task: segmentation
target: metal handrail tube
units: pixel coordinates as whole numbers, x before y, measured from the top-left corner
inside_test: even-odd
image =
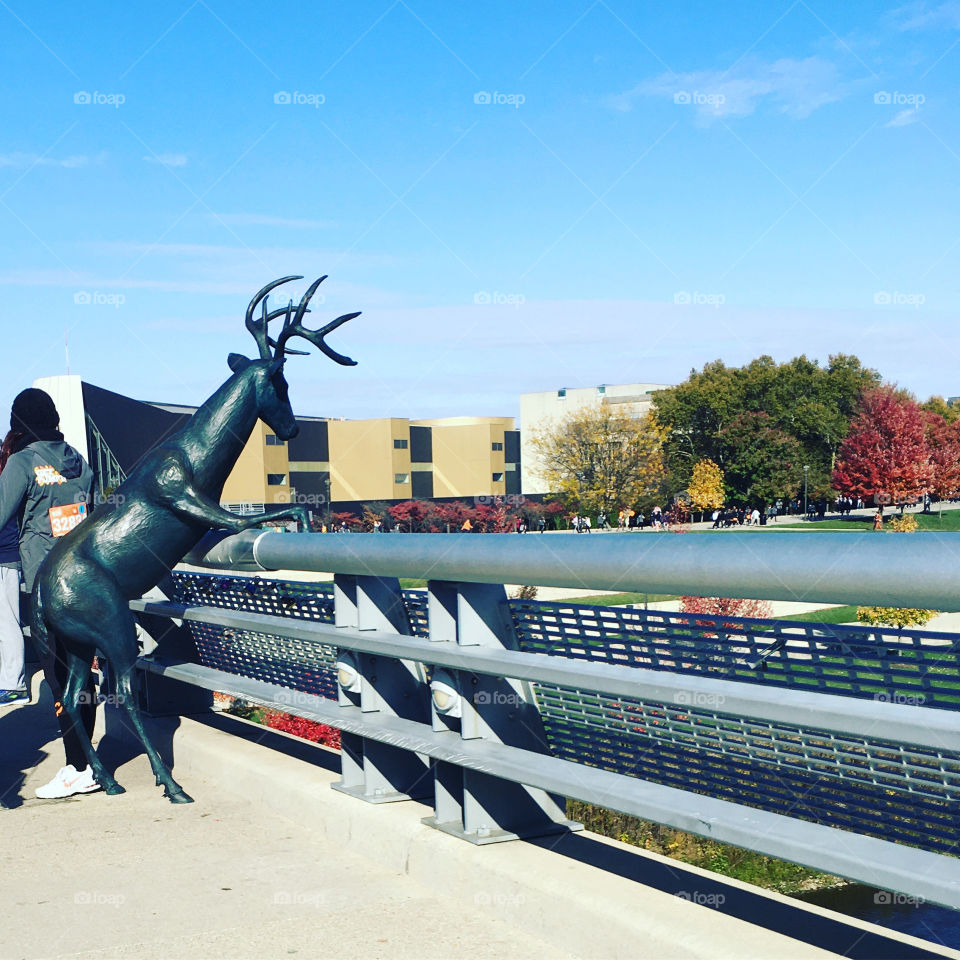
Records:
[[[795,532],[699,533],[678,536],[667,533],[570,535],[508,534],[358,534],[320,535],[250,531],[220,539],[208,538],[184,560],[189,563],[218,569],[291,570],[503,584],[509,583],[572,588],[833,603],[960,610],[960,533],[919,532],[904,536],[869,533],[824,532],[804,535]]]
[[[682,709],[687,708],[868,738],[889,740],[939,751],[960,752],[960,725],[954,712],[913,705],[848,698],[820,692],[765,687],[730,680],[496,649],[435,642],[421,638],[334,626],[318,622],[211,607],[192,607],[176,603],[140,600],[131,602],[131,610],[182,620],[210,624],[257,633],[304,639],[365,653],[431,664],[485,675],[544,683],[612,696],[651,701]]]
[[[461,740],[456,733],[433,731],[429,725],[378,712],[369,713],[309,694],[296,694],[296,705],[289,705],[290,689],[194,664],[169,663],[159,659],[141,663],[148,672],[286,710],[348,732],[495,777],[607,807],[685,831],[914,896],[952,908],[960,908],[960,878],[954,858],[701,795],[485,740]]]

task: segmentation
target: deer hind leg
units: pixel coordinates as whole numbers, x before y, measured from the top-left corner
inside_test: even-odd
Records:
[[[82,714],[84,710],[95,709],[95,704],[81,704],[82,699],[91,696],[90,671],[94,654],[93,648],[71,642],[68,638],[60,647],[59,653],[63,653],[67,670],[62,696],[62,708],[67,715],[69,727],[79,743],[97,781],[108,795],[124,794],[124,789],[104,767],[90,740]],[[64,731],[65,737],[71,734],[69,729]]]
[[[192,799],[173,778],[171,773],[145,731],[138,702],[132,688],[132,677],[136,668],[137,648],[135,620],[125,605],[116,612],[122,622],[114,625],[113,636],[124,636],[124,642],[120,649],[113,649],[107,655],[116,674],[118,700],[125,710],[129,720],[148,757],[158,785],[163,785],[165,796],[175,803],[191,803]]]

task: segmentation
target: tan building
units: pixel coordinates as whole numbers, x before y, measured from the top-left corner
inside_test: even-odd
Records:
[[[400,417],[368,420],[301,420],[301,434],[289,443],[290,482],[300,496],[326,495],[328,478],[331,501],[363,501],[442,497],[475,497],[519,492],[519,437],[513,418],[451,418],[411,421]]]
[[[403,418],[351,420],[299,417],[300,434],[288,442],[280,441],[262,421],[257,423],[223,490],[221,502],[235,510],[259,510],[261,506],[290,502],[293,497],[313,507],[329,502],[384,501],[439,497],[472,497],[520,493],[520,439],[513,418],[450,418],[411,421]],[[35,382],[56,398],[68,440],[87,456],[95,470],[102,494],[111,491],[130,473],[147,451],[183,426],[196,408],[173,404],[143,403],[83,382],[79,377],[52,377]]]

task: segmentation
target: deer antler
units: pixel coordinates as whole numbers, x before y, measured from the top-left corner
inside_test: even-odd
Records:
[[[262,288],[253,298],[247,308],[245,320],[246,327],[254,337],[259,349],[261,359],[271,359],[272,355],[270,350],[271,342],[268,332],[269,321],[288,312],[284,310],[275,311],[268,315],[266,307],[266,298],[270,291],[278,286],[290,281],[303,279],[299,276],[287,276],[274,281]],[[261,320],[253,320],[253,314],[255,309],[262,301],[263,306]]]
[[[324,337],[348,321],[360,315],[360,311],[340,316],[317,330],[312,330],[305,327],[301,321],[308,310],[308,304],[319,286],[327,277],[324,275],[315,281],[305,293],[298,306],[295,315],[291,317],[292,311],[292,301],[287,308],[285,323],[276,341],[268,341],[275,346],[274,357],[281,357],[287,354],[302,354],[302,351],[286,350],[286,342],[293,337],[303,338],[320,349],[323,353],[341,365],[356,365],[356,361],[336,352],[325,343]]]

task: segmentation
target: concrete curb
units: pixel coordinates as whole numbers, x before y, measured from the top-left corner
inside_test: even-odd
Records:
[[[227,788],[368,858],[541,939],[582,957],[634,959],[638,957],[758,960],[843,956],[960,956],[957,951],[932,952],[928,943],[795,901],[590,834],[475,847],[419,823],[432,809],[413,801],[373,806],[329,789],[339,778],[339,754],[231,717],[213,715],[205,718],[151,719],[159,742],[172,742],[177,778],[190,793]],[[107,711],[107,734],[129,740],[127,725]],[[755,918],[795,935],[756,925]],[[452,931],[458,918],[450,917]]]

